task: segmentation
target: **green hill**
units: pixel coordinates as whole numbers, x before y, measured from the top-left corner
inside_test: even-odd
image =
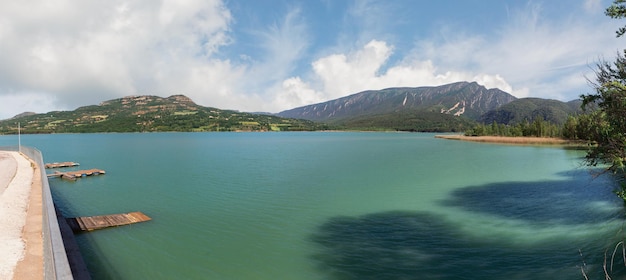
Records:
[[[359,116],[352,118],[348,118],[333,122],[331,120],[330,124],[340,129],[355,130],[387,130],[400,131],[423,132],[462,132],[469,128],[473,127],[476,123],[468,118],[434,112],[421,111],[413,112],[404,111],[406,112],[396,112],[384,114]]]
[[[253,114],[200,106],[184,95],[176,95],[165,98],[154,96],[131,96],[103,102],[99,105],[81,107],[73,111],[56,111],[43,114],[31,114],[19,115],[11,119],[0,121],[0,134],[16,134],[18,121],[22,128],[22,133],[80,133],[103,132],[150,132],[173,131],[303,131],[325,129],[325,125],[309,121],[286,118],[270,115]]]
[[[536,98],[522,98],[501,106],[494,110],[488,112],[479,118],[479,122],[490,124],[494,122],[504,124],[514,125],[525,121],[532,122],[537,119],[549,122],[555,124],[564,124],[569,115],[575,115],[581,113],[580,105],[582,104],[580,100],[576,100],[568,102],[563,102],[555,100]]]

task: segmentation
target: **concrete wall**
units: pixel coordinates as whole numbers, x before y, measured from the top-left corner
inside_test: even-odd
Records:
[[[38,164],[41,172],[42,179],[43,221],[44,262],[44,279],[48,280],[61,279],[74,279],[66,251],[62,234],[61,233],[47,177],[44,165],[42,153],[37,149],[21,146],[21,152]],[[4,150],[11,150],[16,151],[18,147],[12,147],[8,148],[1,148]]]

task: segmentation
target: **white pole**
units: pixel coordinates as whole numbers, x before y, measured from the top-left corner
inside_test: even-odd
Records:
[[[21,129],[20,122],[18,122],[18,151],[21,152]]]

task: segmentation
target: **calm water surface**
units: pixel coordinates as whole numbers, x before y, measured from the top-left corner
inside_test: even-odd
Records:
[[[46,162],[77,161],[84,168],[102,168],[108,172],[104,176],[84,178],[73,183],[53,178],[50,182],[55,202],[66,216],[82,216],[141,211],[153,218],[150,222],[76,235],[94,279],[583,279],[582,269],[593,279],[601,279],[605,250],[612,252],[623,226],[623,204],[611,191],[617,184],[607,177],[595,178],[581,163],[582,152],[550,147],[530,147],[482,144],[436,139],[430,134],[386,133],[159,133],[155,134],[93,134],[23,135],[21,144],[40,148]],[[616,258],[613,277],[624,277],[624,264]],[[17,143],[16,136],[0,136],[0,146]]]

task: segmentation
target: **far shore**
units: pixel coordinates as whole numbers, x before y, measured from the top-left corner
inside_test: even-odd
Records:
[[[582,141],[569,140],[560,138],[540,137],[515,137],[493,136],[468,136],[458,134],[454,135],[435,135],[435,138],[454,140],[470,141],[474,142],[491,143],[509,144],[524,145],[554,145],[577,146],[584,146],[587,144]]]

